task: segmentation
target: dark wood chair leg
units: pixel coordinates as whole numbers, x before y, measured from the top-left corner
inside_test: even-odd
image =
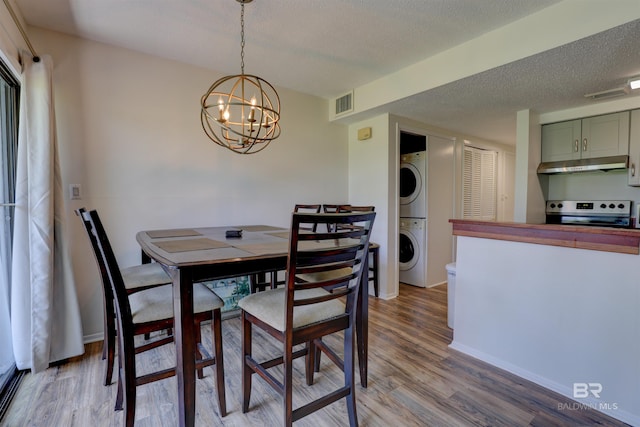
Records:
[[[116,327],[115,324],[115,311],[113,301],[110,303],[105,302],[104,307],[104,329],[103,348],[102,359],[106,361],[104,383],[105,386],[111,385],[112,381],[114,365]]]
[[[221,309],[216,309],[213,313],[213,317],[211,325],[212,329],[215,361],[216,373],[216,384],[218,399],[219,409],[221,417],[225,417],[227,413],[226,408],[226,398],[225,387],[224,370],[223,347],[222,343],[221,318]]]
[[[123,409],[123,402],[124,396],[123,381],[124,383],[123,376],[123,371],[122,367],[119,366],[118,371],[118,375],[117,392],[116,401],[114,407],[114,411],[119,411]]]
[[[136,390],[135,350],[135,346],[131,342],[130,349],[126,349],[122,342],[120,341],[122,348],[122,365],[120,379],[123,381],[119,381],[119,386],[122,385],[122,390],[118,390],[119,394],[121,391],[124,393],[123,406],[122,408],[125,414],[125,427],[133,427],[135,418]]]
[[[252,341],[251,337],[252,331],[252,324],[246,319],[246,315],[243,311],[242,318],[242,365],[243,363],[242,378],[243,393],[242,412],[244,413],[248,412],[252,385],[251,383],[252,379],[252,371],[247,362],[247,357],[251,357],[252,353]]]
[[[314,369],[315,373],[320,371],[320,367],[322,351],[321,351],[316,348],[314,352]],[[322,342],[322,337],[316,340]]]
[[[130,375],[125,368],[125,377],[129,377],[125,381],[124,389],[125,389],[124,407],[125,417],[125,427],[134,427],[135,414],[136,400],[136,394],[135,373],[132,375]]]
[[[363,388],[367,388],[368,384],[367,371],[368,373],[368,322],[364,321],[364,319],[368,319],[368,288],[364,285],[369,283],[365,280],[361,280],[360,286],[358,290],[358,301],[356,309],[356,319],[355,323],[356,327],[356,336],[359,367],[360,379],[360,383]],[[365,265],[364,267],[366,272],[368,268],[368,257],[364,257]]]
[[[257,276],[254,274],[250,274],[249,277],[250,293],[252,294],[256,292],[257,290]]]
[[[358,423],[358,415],[356,411],[355,373],[355,361],[354,346],[355,340],[353,334],[353,326],[344,331],[344,383],[352,391],[346,396],[347,402],[347,411],[349,414],[349,425],[352,427],[357,427]]]
[[[199,344],[202,342],[201,335],[201,327],[200,323],[196,321],[194,324],[195,335],[196,343],[196,362],[202,360],[202,355],[198,347],[198,343]],[[203,368],[199,368],[198,370],[197,368],[197,378],[199,379],[203,379],[204,375]]]
[[[356,407],[355,388],[355,377],[354,373],[355,369],[354,341],[353,326],[345,330],[344,335],[344,370],[345,386],[349,387],[350,392],[346,397],[347,401],[347,405],[350,427],[358,427]]]
[[[374,289],[374,294],[377,299],[379,296],[379,247],[376,246],[370,249],[370,251],[372,254],[372,262],[370,266],[370,270],[372,273],[372,278]]]
[[[315,346],[314,341],[310,341],[306,343],[307,349],[307,353],[305,357],[305,361],[306,363],[305,367],[306,377],[306,382],[308,386],[313,385],[314,379],[314,372],[316,372],[315,368],[316,358],[316,354],[317,350]]]
[[[287,337],[284,344],[285,350],[283,356],[284,362],[283,366],[284,370],[284,380],[283,384],[284,388],[283,404],[284,414],[284,423],[285,427],[291,427],[293,423],[292,381],[293,367],[293,358],[291,345],[292,335],[292,331],[286,331]]]
[[[103,341],[102,354],[101,359],[104,360],[107,358],[108,348],[108,326],[106,305],[103,305],[103,326],[104,334]],[[106,384],[106,378],[105,380],[105,385],[109,385],[110,384]]]

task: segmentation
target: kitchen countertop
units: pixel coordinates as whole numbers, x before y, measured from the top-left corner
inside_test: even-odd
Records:
[[[453,226],[453,235],[493,239],[529,243],[576,248],[628,254],[640,254],[640,229],[632,229],[586,226],[547,224],[537,224],[449,219]]]

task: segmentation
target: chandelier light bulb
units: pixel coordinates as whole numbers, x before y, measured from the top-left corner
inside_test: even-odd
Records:
[[[252,123],[256,121],[255,118],[255,109],[256,101],[255,97],[252,97],[250,101],[251,105],[251,106],[248,119],[249,122]]]

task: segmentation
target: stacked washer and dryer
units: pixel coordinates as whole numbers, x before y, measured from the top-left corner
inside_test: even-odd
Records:
[[[413,286],[426,287],[427,224],[427,163],[426,136],[401,132],[400,147],[401,160],[399,182],[400,191],[399,210],[400,216],[399,239],[399,281]]]

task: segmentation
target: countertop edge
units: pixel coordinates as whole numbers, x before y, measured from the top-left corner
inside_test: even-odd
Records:
[[[509,222],[500,222],[454,219],[448,220],[453,226],[453,235],[482,238],[574,248],[629,254],[640,254],[640,230],[601,227],[543,224],[533,224]]]

